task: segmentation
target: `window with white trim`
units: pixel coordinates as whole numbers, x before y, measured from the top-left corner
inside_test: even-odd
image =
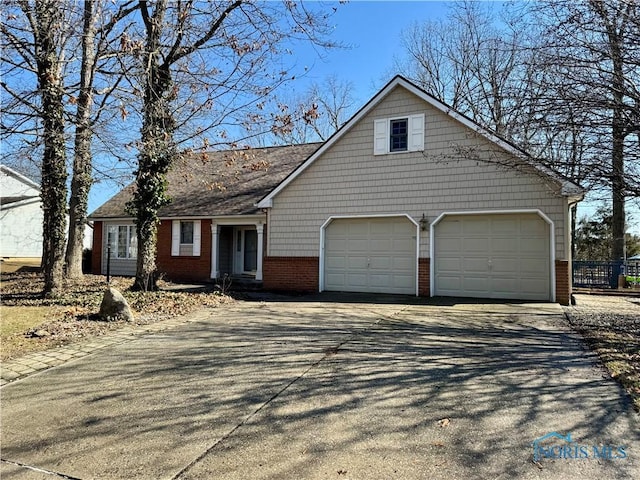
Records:
[[[111,258],[124,259],[137,259],[137,242],[136,227],[133,225],[109,225],[107,228],[107,244],[111,249]]]
[[[374,120],[374,155],[405,152],[420,151],[424,150],[425,124],[425,114],[416,114],[403,117],[384,118]]]
[[[174,220],[172,223],[172,235],[171,256],[200,256],[201,236],[201,220]]]

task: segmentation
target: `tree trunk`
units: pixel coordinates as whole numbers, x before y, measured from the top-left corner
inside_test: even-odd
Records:
[[[59,30],[61,18],[58,1],[36,1],[35,12],[39,30],[36,34],[36,40],[39,44],[37,59],[37,75],[42,100],[44,147],[42,169],[41,197],[43,204],[43,254],[42,263],[44,275],[44,295],[53,296],[57,294],[62,285],[65,242],[67,181],[64,123],[63,94],[59,54],[56,47],[55,36]]]
[[[623,60],[621,49],[621,41],[616,33],[610,29],[608,33],[608,37],[613,69],[612,101],[612,168],[611,177],[613,208],[612,215],[612,239],[611,260],[620,260],[624,259],[625,237],[625,199],[626,195],[624,159],[625,122],[624,117],[625,110],[624,97],[624,88],[625,80]]]
[[[141,13],[147,29],[146,48],[147,55],[146,66],[141,151],[138,157],[138,168],[136,174],[136,193],[129,206],[136,218],[138,249],[134,289],[145,291],[157,290],[156,252],[157,240],[158,210],[167,203],[166,190],[166,177],[175,153],[173,138],[175,126],[169,107],[172,83],[169,63],[160,64],[160,41],[167,2],[162,1],[155,4],[155,15],[150,15],[145,2],[141,2]]]
[[[95,30],[93,8],[93,0],[85,0],[84,4],[81,76],[77,107],[73,173],[71,185],[71,195],[69,205],[69,222],[68,241],[65,260],[66,274],[68,278],[78,278],[82,276],[82,264],[84,244],[84,233],[87,220],[88,196],[92,181],[92,164],[91,143],[92,135],[90,118],[92,107],[93,66],[95,58]]]

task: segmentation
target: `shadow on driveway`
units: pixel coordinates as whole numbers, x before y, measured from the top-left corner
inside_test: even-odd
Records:
[[[122,345],[2,388],[2,459],[80,478],[363,478],[639,478],[638,418],[624,393],[599,369],[577,338],[565,328],[561,311],[553,305],[455,304],[451,305],[375,302],[319,301],[310,298],[283,302],[259,300],[213,311],[198,322]],[[532,461],[532,440],[552,431],[570,434],[581,445],[625,445],[629,458],[616,460],[564,459]],[[2,478],[38,478],[3,462]]]

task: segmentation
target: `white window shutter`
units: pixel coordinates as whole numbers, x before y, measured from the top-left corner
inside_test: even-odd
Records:
[[[193,247],[192,256],[200,256],[201,244],[201,221],[196,219],[193,223]]]
[[[424,151],[425,124],[425,114],[418,114],[416,115],[411,115],[409,118],[409,151]]]
[[[374,121],[374,155],[379,155],[388,153],[389,147],[388,119],[379,119]]]
[[[181,224],[179,220],[173,220],[172,223],[172,233],[171,256],[179,256],[180,250],[180,242]]]

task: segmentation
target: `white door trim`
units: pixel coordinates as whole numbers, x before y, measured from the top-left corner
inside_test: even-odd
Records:
[[[234,253],[233,258],[233,272],[236,274],[257,274],[257,270],[251,271],[245,270],[244,261],[246,242],[246,231],[257,231],[257,226],[248,226],[244,225],[242,226],[234,226],[233,233],[233,243],[234,241],[233,250]],[[237,250],[239,240],[240,244],[240,251]]]
[[[352,215],[337,215],[329,216],[320,228],[320,241],[319,264],[319,292],[324,291],[325,287],[324,269],[325,261],[325,231],[328,226],[333,220],[342,219],[356,219],[379,218],[392,218],[405,217],[416,226],[416,241],[415,264],[415,284],[416,288],[415,295],[418,296],[419,292],[419,259],[420,231],[420,225],[408,213],[393,213],[391,214],[374,214]]]
[[[546,222],[549,226],[550,274],[551,302],[556,302],[555,257],[555,227],[554,223],[545,213],[538,209],[506,209],[504,210],[457,211],[441,213],[430,225],[430,295],[435,297],[435,283],[436,279],[435,274],[435,228],[438,223],[448,216],[481,215],[522,214],[536,214]]]

